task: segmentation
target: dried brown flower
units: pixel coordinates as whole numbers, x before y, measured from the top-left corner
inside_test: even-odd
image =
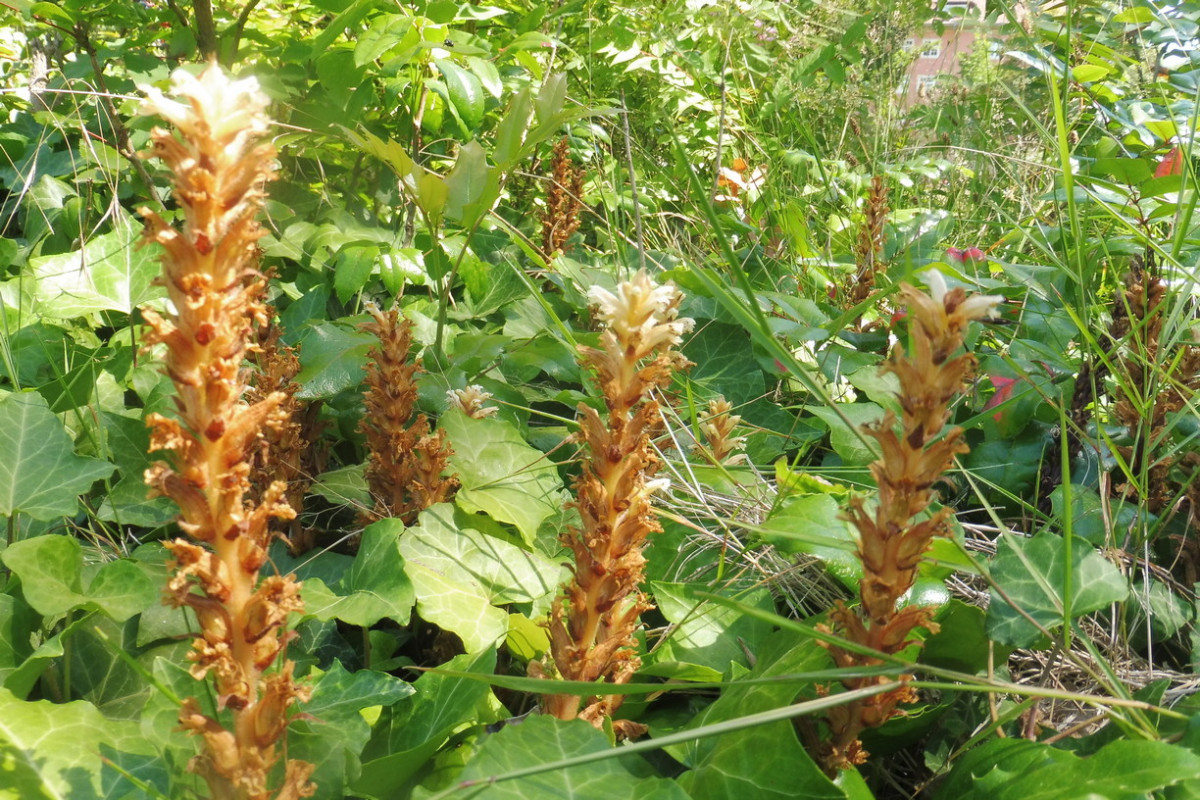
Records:
[[[412,324],[395,309],[385,313],[373,305],[367,305],[373,320],[361,327],[377,336],[381,344],[368,352],[369,361],[366,371],[365,414],[360,426],[366,437],[369,454],[366,477],[375,501],[375,507],[363,515],[368,520],[396,517],[411,525],[421,510],[450,498],[458,485],[456,477],[443,477],[453,451],[442,430],[433,431],[425,415],[419,414],[413,419],[417,397],[416,374],[422,369],[418,362],[409,363]]]
[[[171,463],[158,463],[145,474],[152,489],[177,501],[181,512],[179,527],[199,544],[180,539],[168,543],[174,571],[165,600],[171,605],[193,607],[202,628],[191,653],[193,677],[215,676],[219,706],[231,710],[234,724],[229,731],[189,700],[181,707],[180,724],[204,740],[204,752],[193,761],[193,768],[206,779],[214,796],[254,800],[312,795],[311,765],[288,761],[283,784],[273,791],[268,784],[290,708],[306,694],[291,682],[291,662],[266,675],[287,641],[282,631],[289,614],[303,609],[294,575],[258,579],[271,537],[270,519],[292,519],[294,512],[284,499],[288,484],[275,480],[252,502],[249,475],[262,430],[286,430],[285,392],[272,392],[247,405],[243,363],[254,326],[265,324],[264,278],[257,268],[259,227],[256,220],[273,167],[274,148],[257,140],[268,131],[267,102],[254,80],[232,81],[214,64],[197,78],[182,70],[173,74],[175,101],[148,87],[141,113],[162,115],[176,126],[178,138],[160,127],[151,131],[152,153],[168,164],[184,222],[178,230],[150,210],[142,209],[147,238],[163,246],[163,279],[174,311],[164,316],[146,309],[147,345],[165,344],[165,370],[176,386],[176,419],[150,414],[151,449],[171,452]],[[265,732],[254,725],[268,708],[275,725]]]
[[[286,484],[285,502],[299,513],[304,497],[312,482],[311,476],[320,471],[314,444],[320,433],[317,403],[306,403],[295,397],[301,387],[295,381],[300,365],[296,347],[283,346],[280,341],[281,327],[273,321],[258,332],[258,344],[251,350],[250,359],[257,369],[251,375],[245,398],[246,403],[254,404],[278,392],[285,396],[278,407],[284,414],[282,422],[264,429],[251,461],[251,500],[257,502],[270,485],[280,480]],[[272,520],[272,530],[287,534],[289,546],[295,553],[304,552],[313,546],[312,532],[301,528],[298,516],[290,520]],[[273,309],[267,308],[268,317],[273,316]]]
[[[569,151],[569,138],[564,136],[555,144],[545,208],[542,217],[542,229],[543,235],[542,254],[547,263],[556,255],[562,252],[570,238],[579,227],[585,173],[572,162]]]

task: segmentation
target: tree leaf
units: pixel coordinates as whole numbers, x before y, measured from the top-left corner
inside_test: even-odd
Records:
[[[540,523],[560,508],[566,499],[555,465],[544,453],[526,444],[511,422],[492,418],[474,419],[452,409],[439,420],[456,452],[449,462],[462,483],[455,502],[468,513],[483,511],[497,521],[515,524],[527,543],[532,544]]]
[[[1063,623],[1066,556],[1066,544],[1062,537],[1044,533],[1029,540],[1005,533],[1001,538],[990,571],[992,579],[1019,608],[1048,631]],[[1072,617],[1090,613],[1128,598],[1128,585],[1118,569],[1099,554],[1086,541],[1076,538],[1071,555]],[[1036,626],[1019,613],[993,588],[987,621],[988,634],[997,642],[1019,648],[1033,645],[1043,636]]]
[[[611,758],[492,784],[492,778],[551,761],[607,751],[611,747],[605,734],[583,720],[562,721],[545,715],[532,715],[519,724],[506,726],[497,733],[487,737],[460,776],[461,782],[481,787],[471,795],[479,800],[539,800],[543,798],[566,800],[689,800],[688,794],[672,781],[659,777],[640,777],[634,758],[627,763]]]
[[[533,113],[533,101],[530,89],[526,87],[516,94],[511,101],[497,128],[496,138],[492,154],[493,160],[500,172],[507,172],[520,158]]]
[[[437,59],[433,62],[443,76],[448,92],[448,98],[469,131],[475,131],[482,120],[484,109],[484,93],[479,77],[448,59]]]
[[[82,547],[76,538],[64,535],[46,535],[14,543],[0,555],[6,566],[21,578],[23,594],[32,608],[44,616],[53,617],[82,606],[93,604],[106,612],[116,621],[124,621],[158,601],[159,590],[133,561],[119,560],[106,563],[97,571],[86,592],[82,588]]]
[[[108,462],[75,455],[72,441],[57,418],[49,411],[45,399],[35,393],[0,395],[0,451],[6,455],[0,462],[0,515],[7,516],[19,511],[41,521],[75,514],[78,507],[77,496],[88,490],[95,481],[111,474],[115,466]]]
[[[101,749],[106,746],[122,752],[149,755],[153,750],[140,733],[136,722],[107,719],[94,706],[84,701],[57,704],[46,701],[27,702],[19,699],[6,689],[0,688],[0,764],[5,764],[3,784],[7,797],[26,798],[52,798],[56,800],[96,800],[109,796],[124,797],[133,788],[127,784],[117,793],[103,791]]]
[[[486,155],[477,141],[473,140],[459,148],[459,152],[454,166],[444,179],[448,194],[446,204],[446,215],[466,228],[470,228],[483,216],[489,212],[499,196],[499,185],[495,169],[487,163]]]

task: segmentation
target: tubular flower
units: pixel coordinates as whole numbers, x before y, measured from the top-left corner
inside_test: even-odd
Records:
[[[879,443],[881,456],[870,468],[877,485],[877,499],[870,510],[863,498],[852,499],[847,516],[859,532],[858,554],[864,569],[860,585],[861,607],[856,611],[838,604],[826,629],[854,643],[887,654],[896,654],[916,641],[912,633],[919,628],[937,631],[928,609],[911,606],[896,610],[898,599],[912,588],[920,561],[934,537],[948,535],[950,510],[945,508],[920,521],[916,518],[927,511],[934,498],[933,486],[951,465],[956,455],[968,451],[959,428],[942,433],[950,414],[949,405],[974,371],[975,359],[969,354],[950,357],[961,347],[969,322],[986,317],[1002,298],[995,296],[967,296],[961,288],[948,291],[940,273],[929,272],[929,295],[906,284],[900,286],[912,324],[912,350],[907,353],[898,344],[883,369],[899,378],[900,420],[890,413],[877,425],[863,431]],[[816,755],[829,774],[864,761],[867,755],[857,737],[864,728],[879,726],[898,713],[897,705],[915,700],[915,693],[905,688],[840,706],[827,716],[831,737]],[[882,661],[829,644],[835,663],[842,667],[875,666]],[[865,688],[890,680],[879,676],[843,680],[846,689]]]
[[[365,414],[359,428],[365,433],[370,455],[366,470],[367,481],[375,500],[375,508],[361,516],[370,521],[396,516],[411,525],[421,510],[450,498],[459,485],[456,477],[443,477],[453,451],[442,430],[433,431],[425,414],[414,415],[418,392],[414,376],[422,370],[419,362],[409,363],[412,324],[394,309],[386,313],[370,303],[366,308],[374,320],[361,327],[376,336],[381,344],[368,352],[369,360],[366,371]]]
[[[641,663],[633,648],[639,615],[653,607],[639,587],[643,579],[647,536],[662,530],[652,510],[650,495],[664,484],[652,477],[660,466],[650,439],[662,421],[653,393],[668,386],[674,372],[688,363],[672,348],[693,325],[693,320],[676,318],[682,296],[673,284],[656,285],[643,270],[618,286],[615,294],[595,287],[589,294],[604,325],[599,348],[581,347],[582,363],[594,371],[608,412],[604,418],[588,405],[580,405],[580,436],[586,455],[574,486],[581,525],[567,529],[562,539],[574,555],[573,576],[552,608],[550,627],[552,669],[566,680],[620,684],[628,681]],[[623,698],[618,695],[588,697],[552,694],[544,696],[544,709],[561,719],[584,718],[598,726],[618,708]],[[642,728],[626,720],[613,724],[620,737],[635,737]],[[549,665],[531,662],[530,674],[546,678]]]
[[[168,584],[166,603],[193,608],[202,627],[191,652],[193,677],[214,676],[219,706],[232,712],[232,729],[201,712],[195,700],[186,701],[180,711],[180,725],[205,743],[191,767],[206,779],[214,796],[256,800],[310,796],[312,765],[289,760],[281,786],[268,786],[289,710],[306,692],[290,682],[292,663],[284,662],[277,673],[263,674],[274,664],[288,637],[282,634],[288,615],[303,608],[293,575],[258,578],[267,557],[271,519],[291,519],[295,513],[283,499],[287,484],[275,481],[251,501],[250,464],[262,431],[284,427],[283,393],[273,392],[248,405],[243,363],[254,326],[266,324],[263,275],[257,268],[257,239],[263,234],[256,220],[273,167],[274,148],[258,139],[268,131],[267,102],[254,80],[232,81],[214,64],[197,78],[181,70],[172,75],[174,100],[147,86],[141,112],[170,120],[180,135],[156,127],[151,133],[152,157],[161,158],[170,170],[183,224],[177,229],[151,210],[142,209],[147,238],[162,246],[163,280],[174,311],[166,315],[143,311],[150,328],[146,345],[165,344],[165,370],[176,386],[175,418],[149,414],[151,449],[170,452],[170,463],[156,463],[145,475],[152,489],[175,500],[180,508],[179,527],[198,543],[178,539],[167,544],[175,572]],[[264,736],[257,721],[268,707],[278,723]]]

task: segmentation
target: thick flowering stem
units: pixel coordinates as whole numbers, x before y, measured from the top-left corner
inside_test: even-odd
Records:
[[[897,600],[913,587],[919,563],[934,537],[948,535],[950,510],[945,508],[918,522],[934,499],[933,487],[951,465],[956,455],[967,451],[959,427],[943,432],[952,402],[974,370],[975,360],[969,353],[952,357],[961,347],[969,322],[986,316],[1002,298],[995,296],[967,296],[961,288],[948,292],[939,272],[930,272],[930,296],[904,283],[900,287],[911,319],[911,353],[897,345],[883,369],[899,378],[900,421],[891,412],[877,425],[864,430],[880,444],[881,457],[870,466],[877,483],[877,501],[870,511],[860,497],[852,501],[847,515],[859,532],[858,554],[863,566],[860,608],[850,610],[839,603],[831,614],[828,629],[854,643],[892,656],[914,643],[913,632],[918,628],[936,631],[929,609],[910,606],[897,610]],[[879,726],[898,713],[897,705],[915,700],[915,692],[905,687],[835,708],[827,718],[831,736],[816,755],[830,774],[866,760],[857,735],[865,728]],[[883,662],[832,645],[828,646],[838,666],[850,668],[877,665]],[[883,676],[843,680],[846,689],[864,688],[891,680]]]
[[[166,602],[193,608],[202,628],[190,655],[196,680],[214,675],[219,706],[232,712],[232,730],[202,712],[194,700],[186,700],[179,715],[182,728],[204,739],[205,749],[190,765],[208,781],[213,797],[245,800],[290,799],[312,795],[311,764],[288,760],[275,790],[271,775],[292,706],[308,694],[293,681],[293,664],[287,661],[268,674],[289,638],[283,633],[289,614],[304,610],[294,576],[259,577],[271,538],[270,519],[291,519],[295,512],[283,501],[287,483],[278,480],[264,490],[256,504],[249,499],[251,463],[262,429],[282,427],[284,393],[274,392],[249,405],[243,400],[247,387],[243,363],[254,325],[266,325],[265,279],[257,267],[257,240],[263,234],[256,220],[273,167],[273,146],[257,141],[268,131],[267,101],[253,80],[232,81],[214,64],[198,78],[180,69],[173,76],[174,101],[148,86],[141,113],[160,116],[175,126],[178,137],[163,128],[153,129],[151,157],[160,157],[171,171],[175,199],[185,219],[176,229],[153,211],[142,209],[149,239],[162,246],[163,279],[174,311],[165,315],[143,310],[150,329],[146,345],[165,344],[165,370],[176,386],[175,418],[150,414],[151,450],[171,451],[170,463],[159,463],[146,472],[147,484],[180,505],[179,527],[194,540],[176,539],[166,545],[174,557]]]
[[[574,555],[573,576],[553,607],[550,624],[551,654],[558,675],[566,680],[620,684],[628,681],[640,664],[633,646],[639,615],[653,607],[641,590],[645,560],[642,551],[650,534],[661,531],[649,498],[662,483],[651,478],[660,466],[650,440],[662,420],[653,393],[669,385],[673,372],[687,363],[673,348],[694,323],[676,316],[682,297],[672,283],[657,287],[644,271],[628,281],[619,285],[615,295],[594,287],[590,296],[605,327],[600,338],[600,348],[581,347],[583,364],[594,371],[608,412],[605,418],[587,405],[580,405],[580,436],[585,452],[581,475],[574,481],[581,526],[569,528],[562,538]],[[553,694],[544,696],[544,709],[560,719],[584,718],[599,726],[622,704],[620,695],[580,698],[573,695]],[[626,721],[616,725],[618,735],[633,736],[640,727]],[[533,662],[530,673],[545,677],[544,665]]]

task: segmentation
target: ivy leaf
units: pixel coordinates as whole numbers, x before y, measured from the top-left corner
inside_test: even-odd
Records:
[[[82,546],[74,537],[62,535],[46,535],[14,543],[0,555],[6,566],[21,579],[22,591],[29,605],[43,616],[55,617],[75,608],[94,604],[118,622],[123,622],[158,601],[160,591],[134,562],[127,560],[112,561],[100,567],[85,592],[83,586]]]
[[[316,800],[339,800],[346,796],[345,787],[350,781],[357,779],[361,770],[360,755],[372,732],[362,712],[368,709],[390,706],[412,695],[414,690],[411,685],[388,674],[367,670],[350,673],[338,661],[334,661],[330,669],[316,680],[312,687],[312,698],[303,705],[304,715],[294,720],[289,727],[288,744],[290,757],[309,762],[316,766],[312,779],[318,788]]]
[[[353,794],[373,798],[407,797],[412,787],[412,779],[454,732],[466,723],[487,723],[495,720],[492,712],[481,713],[493,695],[487,682],[426,672],[413,684],[415,695],[384,710],[362,755],[363,769],[361,779],[352,786]],[[445,670],[491,674],[496,668],[496,652],[490,649],[479,653],[459,655],[443,665]]]
[[[472,419],[456,409],[440,417],[440,422],[456,452],[449,462],[460,480],[461,487],[456,497],[457,505],[468,513],[485,512],[497,521],[515,524],[527,544],[532,544],[540,523],[560,508],[566,499],[555,464],[540,451],[528,445],[510,422],[494,418]]]
[[[848,588],[857,591],[862,575],[862,565],[856,554],[857,542],[853,526],[843,516],[838,501],[830,494],[803,494],[786,497],[762,524],[760,534],[763,539],[785,553],[791,554],[802,553],[813,555],[825,562],[826,568]]]
[[[1156,741],[1119,740],[1106,745],[1089,758],[1083,758],[1041,743],[1020,739],[994,739],[971,751],[959,761],[935,797],[939,800],[1081,800],[1086,798],[1135,799],[1185,780],[1200,778],[1200,757],[1182,746]]]
[[[695,665],[711,671],[706,680],[719,681],[734,662],[746,666],[747,651],[754,652],[771,629],[771,625],[758,618],[745,614],[741,609],[713,603],[701,596],[710,592],[707,588],[685,583],[656,582],[652,583],[655,601],[664,617],[674,625],[669,636],[653,651],[648,668],[642,670],[641,674],[662,674],[677,664]],[[770,594],[766,589],[755,589],[740,598],[742,603],[767,611],[774,609]]]
[[[1013,603],[1044,628],[1051,629],[1063,622],[1066,566],[1066,543],[1062,537],[1051,534],[1043,534],[1028,540],[1004,533],[990,569],[991,577]],[[1074,618],[1127,599],[1129,587],[1120,572],[1085,541],[1077,537],[1071,552],[1071,613]],[[993,589],[987,620],[988,633],[996,642],[1018,648],[1033,646],[1043,636],[1039,630]]]
[[[693,800],[716,800],[726,798],[786,799],[800,797],[822,800],[845,800],[846,795],[823,774],[800,743],[792,723],[783,721],[692,742],[670,750],[674,757],[691,768],[677,780]],[[827,668],[828,653],[814,642],[793,631],[781,630],[765,641],[755,654],[758,662],[752,671],[740,673],[747,679],[778,678],[792,674]],[[717,700],[696,716],[689,727],[700,727],[783,706],[796,700],[796,683],[786,682],[746,685],[735,680],[728,683]],[[771,769],[763,769],[762,764],[771,764]]]
[[[562,721],[546,715],[533,715],[518,724],[506,726],[496,734],[488,736],[459,778],[464,784],[485,787],[471,795],[478,800],[533,800],[541,798],[555,798],[559,800],[691,800],[675,782],[659,777],[641,777],[622,760],[611,758],[491,784],[491,779],[551,761],[608,751],[611,747],[605,734],[583,720]]]
[[[404,527],[393,520],[383,520],[366,528],[363,532],[359,551],[353,563],[333,591],[317,578],[306,579],[303,589],[307,615],[323,620],[336,618],[353,625],[368,627],[385,618],[407,623],[416,598],[412,583],[405,571],[397,540]]]
[[[0,688],[0,764],[3,764],[5,796],[23,798],[51,798],[55,800],[93,800],[108,796],[126,797],[133,787],[126,785],[117,792],[102,790],[101,748],[110,748],[120,752],[147,755],[151,754],[151,746],[140,733],[136,722],[107,719],[90,703],[78,701],[63,704],[46,701],[27,702],[19,699],[6,689]]]
[[[877,423],[884,417],[884,409],[876,403],[839,403],[839,409],[850,422],[849,427],[836,410],[826,406],[807,406],[805,408],[830,426],[830,444],[847,465],[866,465],[878,457],[879,449],[876,442],[861,432],[863,426]]]
[[[706,392],[713,396],[720,394],[735,406],[741,406],[763,395],[766,389],[762,371],[753,357],[749,336],[741,326],[711,321],[690,337],[681,352],[696,365],[688,371],[688,380],[703,387]]]
[[[400,550],[406,561],[417,561],[459,581],[471,581],[481,587],[489,601],[494,604],[527,603],[546,598],[556,592],[565,575],[562,565],[471,527],[468,516],[464,521],[456,518],[454,506],[440,503],[424,511],[417,522],[401,539]]]
[[[60,422],[50,411],[41,395],[34,393],[0,395],[0,451],[6,454],[0,461],[0,515],[8,517],[17,511],[39,520],[51,520],[76,513],[78,506],[77,496],[88,490],[94,482],[111,474],[115,466],[105,461],[75,455],[73,444]]]
[[[296,397],[305,400],[326,399],[342,391],[357,387],[363,380],[363,367],[366,361],[366,352],[378,341],[375,337],[344,323],[330,322],[317,322],[305,328],[300,340],[300,357],[302,368],[294,380],[302,386]]]
[[[102,311],[116,311],[128,314],[141,304],[166,292],[151,283],[160,273],[157,255],[151,248],[141,248],[137,246],[140,235],[137,227],[126,219],[120,221],[113,232],[94,237],[79,251],[29,259],[29,267],[36,284],[35,295],[40,313],[45,316],[62,319],[85,316]]]

